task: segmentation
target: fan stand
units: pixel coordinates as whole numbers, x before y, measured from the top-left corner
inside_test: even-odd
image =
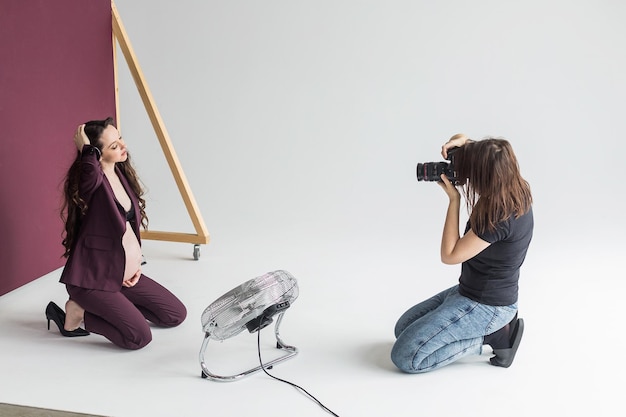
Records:
[[[215,381],[226,382],[231,382],[259,371],[263,368],[261,365],[258,366],[237,374],[226,376],[217,375],[210,372],[205,364],[204,355],[210,339],[210,333],[206,331],[204,340],[201,348],[199,357],[202,370],[201,377],[210,379]],[[277,342],[276,347],[285,351],[284,355],[262,365],[266,369],[271,369],[274,365],[284,361],[293,357],[298,354],[298,349],[293,346],[286,345],[282,340],[279,333],[279,327],[283,317],[284,311],[278,314],[274,328],[274,332]]]

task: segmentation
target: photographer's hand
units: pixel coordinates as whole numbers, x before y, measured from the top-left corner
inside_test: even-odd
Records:
[[[459,133],[453,136],[442,146],[441,154],[446,160],[448,156],[447,151],[452,148],[458,147],[462,147],[464,145],[469,141],[472,141],[464,134]]]
[[[455,200],[460,201],[460,194],[456,187],[452,184],[445,174],[441,174],[441,181],[437,181],[437,182],[444,190],[450,199],[451,200]]]
[[[448,179],[443,173],[439,183],[449,197],[449,203],[446,215],[442,237],[441,246],[441,259],[444,264],[456,264],[464,262],[473,257],[488,247],[490,243],[480,238],[471,229],[460,238],[459,229],[460,194],[454,185]]]
[[[82,125],[79,125],[74,136],[74,141],[77,148],[79,152],[82,152],[82,149],[85,144],[89,145],[91,143],[90,142],[84,131],[84,124],[80,124]]]

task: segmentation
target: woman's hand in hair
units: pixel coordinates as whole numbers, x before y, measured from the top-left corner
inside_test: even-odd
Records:
[[[441,154],[446,160],[448,156],[447,153],[448,150],[456,147],[460,147],[464,146],[466,142],[471,141],[465,134],[458,133],[453,136],[442,146]]]
[[[82,149],[85,144],[89,145],[91,143],[90,142],[87,136],[84,131],[85,124],[80,124],[82,125],[79,125],[76,132],[74,136],[74,141],[79,152],[82,152]]]

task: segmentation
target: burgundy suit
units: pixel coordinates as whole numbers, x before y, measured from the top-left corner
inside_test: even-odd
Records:
[[[126,259],[122,239],[126,229],[126,213],[116,199],[113,190],[100,165],[98,149],[89,145],[84,145],[81,157],[81,177],[79,187],[80,196],[87,204],[88,210],[81,220],[72,250],[59,280],[66,285],[70,297],[85,309],[85,328],[91,332],[101,334],[119,346],[130,349],[139,349],[151,341],[152,336],[146,319],[160,326],[172,327],[181,323],[186,317],[186,308],[172,293],[151,279],[143,275],[134,287],[122,287]],[[124,175],[116,167],[116,172],[132,203],[135,215],[129,222],[140,243],[140,211],[137,198]]]
[[[125,262],[125,255],[121,239],[126,229],[126,220],[123,208],[117,204],[113,189],[103,173],[98,157],[97,149],[85,144],[81,158],[81,177],[79,187],[80,196],[88,204],[88,212],[82,219],[75,242],[60,279],[62,283],[78,286],[82,288],[109,291],[119,291],[122,285]],[[134,207],[135,217],[130,223],[139,241],[140,212],[137,198],[123,175],[116,169],[120,180],[131,200]]]

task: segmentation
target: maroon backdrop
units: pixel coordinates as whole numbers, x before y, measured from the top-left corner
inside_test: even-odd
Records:
[[[76,153],[72,138],[77,125],[88,120],[115,116],[115,95],[110,0],[0,0],[0,171],[0,296],[64,265],[63,250],[61,243],[63,226],[59,215],[63,178]]]

